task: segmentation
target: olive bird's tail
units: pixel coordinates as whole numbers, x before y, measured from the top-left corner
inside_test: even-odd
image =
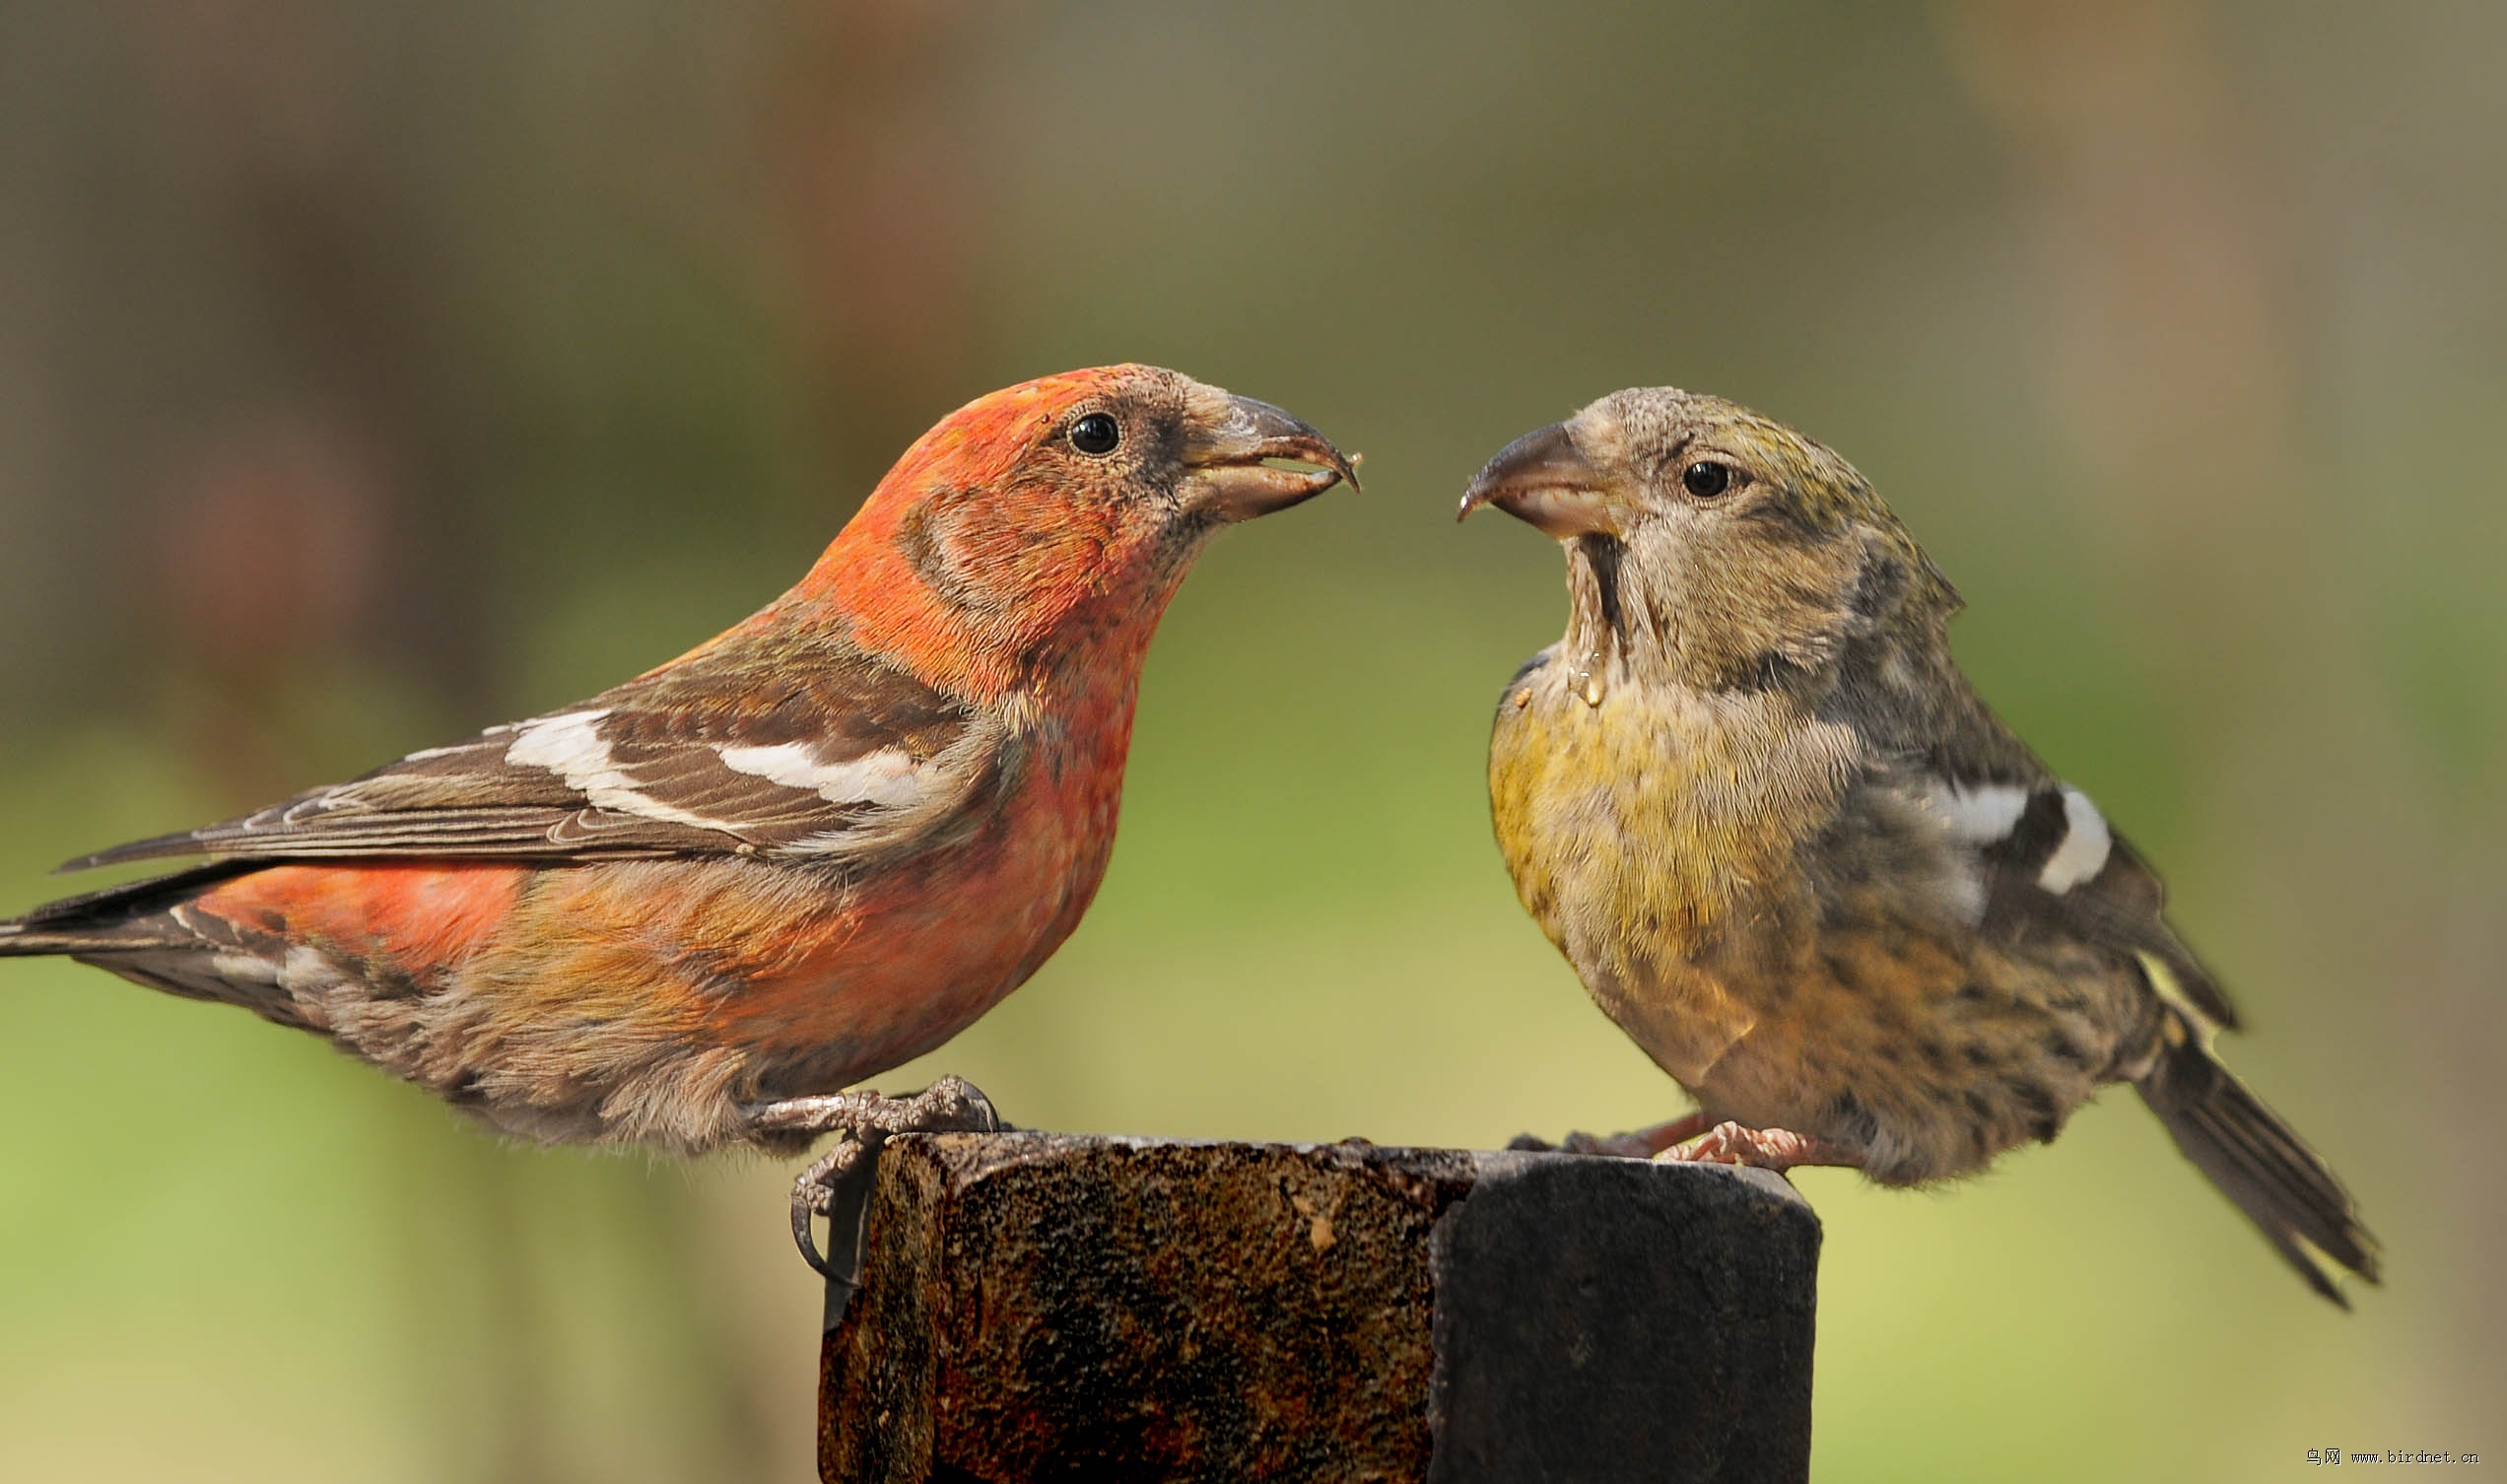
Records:
[[[2342,1308],[2349,1307],[2337,1278],[2344,1269],[2374,1284],[2380,1278],[2378,1243],[2361,1222],[2354,1201],[2333,1171],[2289,1126],[2208,1052],[2200,1036],[2171,1013],[2161,1054],[2135,1086],[2183,1151],[2248,1217],[2315,1292]]]

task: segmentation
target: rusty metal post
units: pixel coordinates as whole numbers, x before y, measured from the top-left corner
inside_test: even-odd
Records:
[[[826,1335],[822,1357],[821,1476],[847,1484],[1040,1484],[1047,1480],[1653,1481],[1801,1481],[1807,1475],[1817,1220],[1786,1181],[1762,1172],[1544,1153],[1162,1142],[1026,1132],[900,1137],[886,1147],[871,1194],[859,1288]]]

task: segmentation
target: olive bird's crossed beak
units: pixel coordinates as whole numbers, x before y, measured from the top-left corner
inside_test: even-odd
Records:
[[[1545,426],[1513,441],[1491,458],[1467,488],[1457,516],[1463,519],[1483,504],[1493,506],[1561,540],[1614,530],[1608,478],[1580,449],[1567,423]]]

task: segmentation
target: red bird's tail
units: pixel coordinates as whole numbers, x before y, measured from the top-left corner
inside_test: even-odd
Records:
[[[216,976],[168,970],[206,968],[210,959],[198,932],[170,911],[208,886],[254,868],[247,862],[222,862],[134,882],[45,904],[19,918],[0,921],[0,957],[66,956],[115,973],[136,982],[187,998],[225,1000],[262,1008],[257,996],[224,992]]]
[[[81,955],[154,948],[191,942],[194,937],[161,916],[167,909],[197,894],[202,888],[255,868],[249,862],[220,862],[114,886],[41,905],[20,918],[0,920],[0,956]]]
[[[280,1024],[304,1027],[306,1021],[270,976],[232,976],[234,942],[204,936],[196,914],[179,914],[176,910],[216,883],[259,868],[254,861],[213,863],[44,904],[20,918],[0,922],[0,957],[66,956],[148,987],[185,998],[239,1005]]]

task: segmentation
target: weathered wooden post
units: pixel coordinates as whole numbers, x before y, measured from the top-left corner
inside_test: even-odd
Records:
[[[860,1288],[823,1342],[821,1475],[847,1484],[1023,1484],[1051,1480],[1801,1481],[1807,1473],[1818,1220],[1783,1179],[1762,1172],[1548,1153],[1166,1142],[1026,1132],[902,1137],[887,1145],[871,1193]]]

